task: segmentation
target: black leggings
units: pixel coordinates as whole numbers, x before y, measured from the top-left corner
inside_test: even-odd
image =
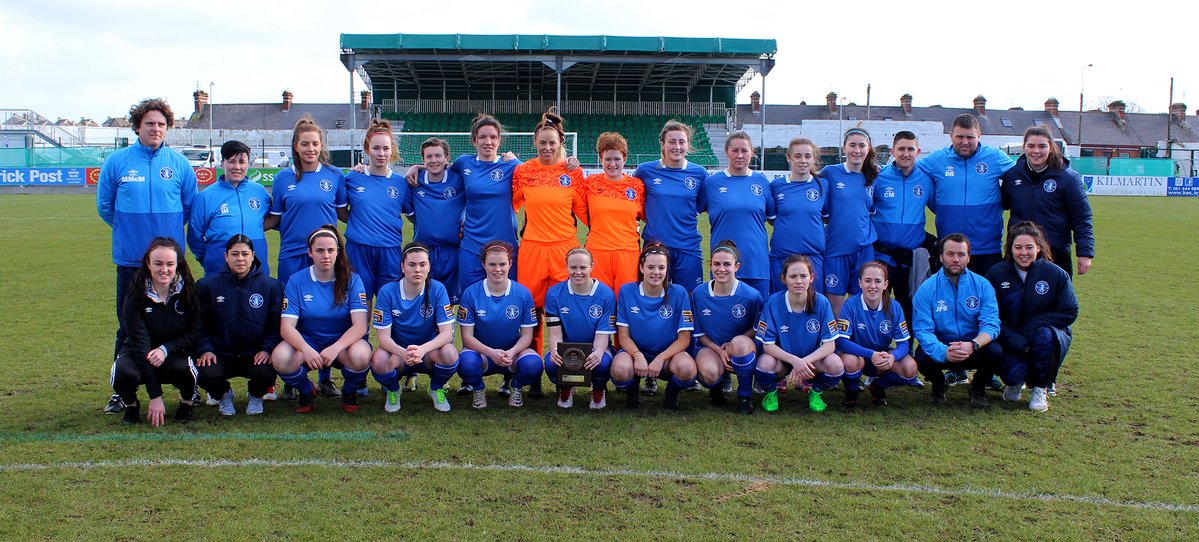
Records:
[[[181,399],[190,401],[194,396],[196,385],[196,373],[187,354],[183,353],[174,353],[169,355],[160,366],[150,368],[156,372],[160,383],[164,385],[170,384],[179,390]],[[133,360],[129,352],[122,352],[115,361],[113,373],[113,388],[126,404],[134,404],[137,400],[137,388],[145,382],[139,364]]]
[[[236,377],[248,378],[248,392],[252,396],[260,399],[275,382],[277,374],[268,359],[266,363],[255,365],[252,356],[217,355],[217,360],[213,364],[197,367],[199,374],[199,386],[206,391],[214,398],[223,397],[230,389],[229,379]]]

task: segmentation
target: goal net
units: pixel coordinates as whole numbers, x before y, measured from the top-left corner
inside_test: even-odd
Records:
[[[471,143],[469,132],[394,132],[402,164],[410,165],[422,163],[421,144],[433,136],[447,141],[450,148],[449,160],[452,161],[462,154],[475,154],[476,150]],[[535,134],[531,132],[509,132],[503,134],[499,153],[514,152],[522,162],[533,158],[536,152],[534,146]],[[565,137],[565,147],[567,156],[577,156],[577,132],[566,132]]]

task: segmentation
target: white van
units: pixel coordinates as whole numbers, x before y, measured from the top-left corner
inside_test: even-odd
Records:
[[[220,162],[219,149],[200,146],[196,147],[180,149],[181,154],[185,156],[192,167],[204,167],[209,168],[218,166]]]

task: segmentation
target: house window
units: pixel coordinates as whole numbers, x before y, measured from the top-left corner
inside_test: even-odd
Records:
[[[1039,119],[1034,119],[1034,125],[1038,126],[1042,126],[1044,124],[1043,120]]]
[[[1013,126],[1012,120],[1007,118],[1002,118],[1001,120],[1001,124],[1005,127],[1010,128]]]

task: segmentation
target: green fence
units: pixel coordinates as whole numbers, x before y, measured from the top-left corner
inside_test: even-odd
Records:
[[[10,148],[0,149],[0,167],[98,167],[108,155],[116,149],[105,147],[36,147],[31,149],[23,148]]]

